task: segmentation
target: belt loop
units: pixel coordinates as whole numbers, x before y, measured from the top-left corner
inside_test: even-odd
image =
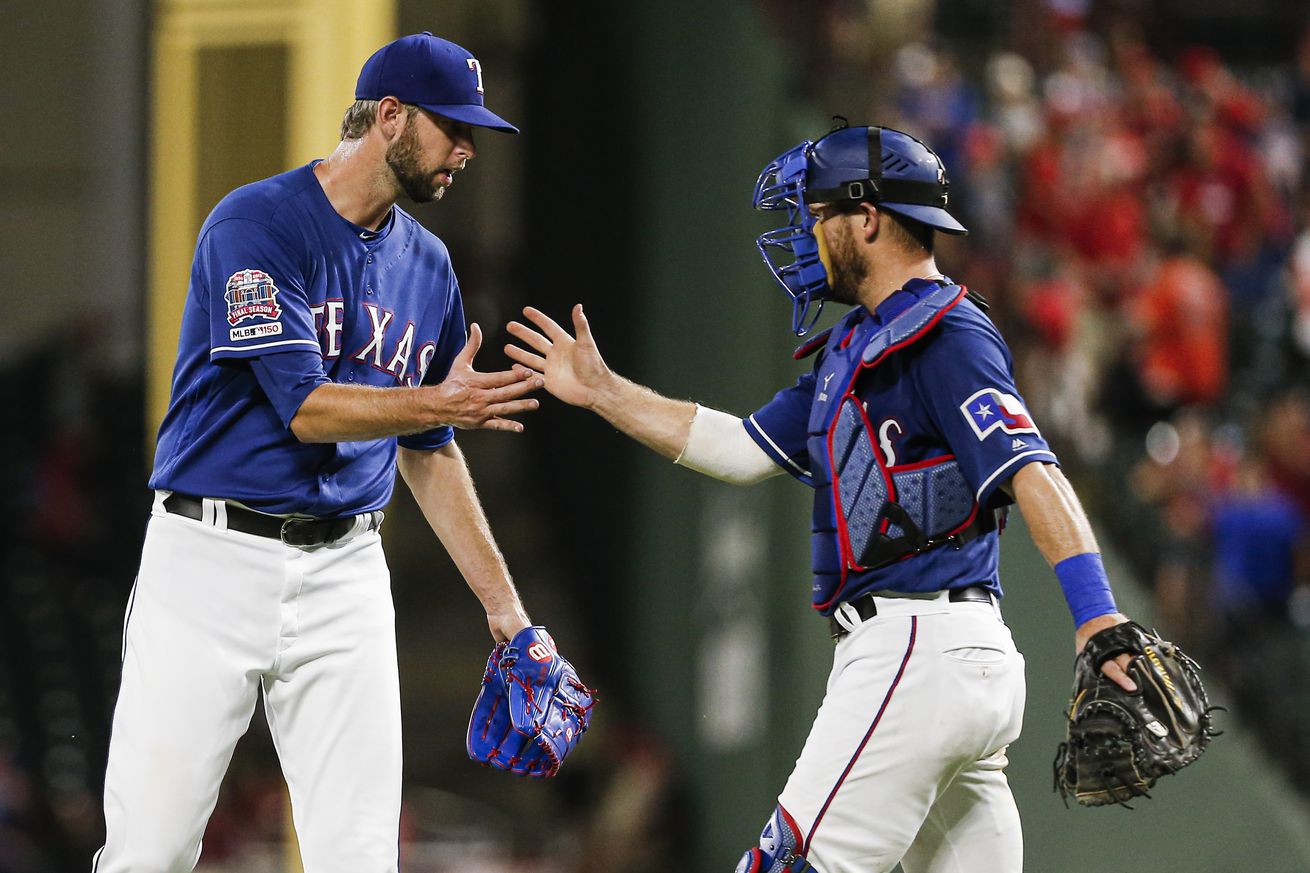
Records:
[[[228,525],[227,512],[227,505],[226,501],[218,500],[214,500],[214,526],[220,529],[226,530]]]
[[[163,490],[155,490],[152,508],[152,515],[163,515],[167,514],[167,510],[164,505],[164,501],[173,493],[171,491]]]
[[[211,498],[202,498],[201,503],[201,516],[200,521],[203,525],[210,526],[214,526],[215,508],[216,501]]]
[[[856,608],[848,602],[843,602],[837,608],[833,615],[836,622],[848,633],[852,633],[863,623]]]

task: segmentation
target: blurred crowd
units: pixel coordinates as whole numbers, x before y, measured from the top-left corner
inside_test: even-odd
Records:
[[[1150,584],[1166,630],[1222,675],[1275,749],[1304,738],[1310,714],[1310,175],[1310,25],[1293,54],[1238,68],[1208,46],[1157,49],[1134,20],[1087,22],[1084,3],[1048,3],[1037,17],[1024,54],[1004,49],[974,60],[983,75],[967,76],[963,60],[941,46],[914,42],[897,51],[885,97],[885,123],[917,133],[939,150],[952,176],[970,236],[938,259],[990,300],[1014,348],[1019,384],[1098,520]],[[1297,777],[1310,775],[1310,759],[1292,760]]]

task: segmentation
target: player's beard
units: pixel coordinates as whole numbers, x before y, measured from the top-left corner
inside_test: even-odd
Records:
[[[385,159],[397,182],[408,198],[415,203],[425,203],[440,200],[446,187],[437,183],[436,176],[440,168],[428,170],[422,166],[422,149],[419,143],[415,124],[416,116],[410,115],[400,138],[387,148]]]
[[[830,284],[832,301],[848,305],[854,305],[859,302],[859,290],[868,275],[868,266],[858,251],[853,232],[848,223],[843,222],[836,235],[836,239],[829,244],[829,258],[831,267]]]

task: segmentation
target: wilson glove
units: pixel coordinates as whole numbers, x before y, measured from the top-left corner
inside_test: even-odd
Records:
[[[1055,788],[1065,800],[1071,794],[1083,806],[1123,804],[1137,796],[1147,796],[1159,777],[1177,772],[1198,758],[1216,733],[1212,730],[1211,715],[1213,711],[1199,677],[1199,666],[1176,646],[1130,621],[1093,634],[1076,662],[1066,741],[1059,745],[1054,763]],[[1139,690],[1130,693],[1100,672],[1103,663],[1125,652],[1132,656],[1127,671]]]

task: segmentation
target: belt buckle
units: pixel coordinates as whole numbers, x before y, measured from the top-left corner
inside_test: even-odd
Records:
[[[279,534],[279,538],[283,544],[292,547],[303,549],[315,544],[313,542],[307,541],[295,541],[289,538],[289,534],[303,524],[304,519],[289,518],[284,520],[281,526]]]

